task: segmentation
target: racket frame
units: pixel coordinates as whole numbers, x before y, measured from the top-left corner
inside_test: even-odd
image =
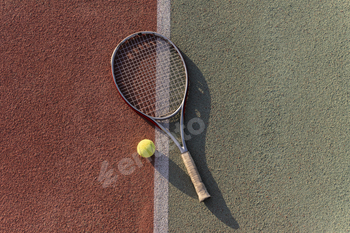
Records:
[[[182,154],[188,151],[185,141],[184,132],[184,110],[188,89],[189,82],[188,81],[188,74],[186,65],[182,55],[179,49],[166,37],[158,33],[149,31],[141,31],[130,35],[124,39],[118,44],[114,50],[112,55],[111,60],[112,73],[114,82],[119,94],[126,103],[137,113],[142,116],[162,130],[170,137],[179,149]],[[184,97],[179,107],[171,114],[164,117],[153,117],[146,114],[142,112],[135,107],[125,98],[120,89],[117,83],[115,75],[115,65],[114,63],[117,52],[122,45],[127,41],[132,38],[144,34],[149,34],[154,35],[161,38],[171,44],[178,54],[181,59],[185,73],[186,77],[186,81],[185,88]],[[179,113],[180,110],[180,132],[182,147],[179,142],[167,128],[162,125],[159,121],[163,121],[169,119]]]

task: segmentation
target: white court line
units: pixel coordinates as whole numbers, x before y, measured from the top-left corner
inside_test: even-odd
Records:
[[[154,181],[154,233],[163,233],[168,232],[168,191],[169,169],[169,140],[167,136],[160,131],[161,130],[155,129],[155,143],[157,151],[154,164],[155,168]],[[171,8],[170,0],[157,0],[157,32],[161,34],[170,39],[170,6]],[[163,97],[157,96],[155,98],[161,98]]]
[[[157,3],[157,32],[161,34],[170,39],[170,17],[171,7],[170,0],[158,0]]]

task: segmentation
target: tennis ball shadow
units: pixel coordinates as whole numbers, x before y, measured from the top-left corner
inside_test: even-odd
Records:
[[[185,194],[193,198],[197,198],[197,196],[195,192],[189,176],[185,171],[176,164],[173,160],[169,159],[168,160],[170,169],[171,167],[172,172],[171,172],[173,177],[169,178],[168,180],[172,185]],[[152,160],[152,164],[154,167],[154,162],[155,158],[153,155]],[[164,173],[163,175],[161,171],[159,171],[162,176],[164,177]],[[159,155],[162,156],[166,156],[160,153]],[[185,182],[176,182],[180,180]]]
[[[218,219],[231,228],[238,229],[239,225],[232,215],[232,214],[225,201],[217,183],[211,173],[207,165],[205,149],[207,128],[209,124],[209,120],[211,107],[211,100],[209,88],[205,79],[205,78],[200,70],[192,60],[182,52],[183,57],[186,63],[189,79],[189,88],[185,114],[185,123],[194,118],[199,118],[204,122],[205,128],[200,134],[191,136],[189,131],[185,128],[185,134],[190,135],[190,140],[186,140],[187,147],[191,154],[196,164],[203,181],[206,186],[211,197],[204,202],[207,207]],[[198,198],[189,176],[182,168],[177,165],[177,162],[181,163],[180,155],[179,157],[174,157],[174,161],[169,158],[169,182],[185,194],[196,199]],[[170,131],[173,131],[175,126],[170,124]]]

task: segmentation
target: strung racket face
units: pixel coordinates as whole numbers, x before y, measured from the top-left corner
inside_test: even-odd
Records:
[[[114,51],[111,62],[114,81],[120,94],[127,103],[138,112],[152,119],[166,119],[176,114],[183,105],[187,91],[188,80],[186,68],[184,61],[179,51],[171,41],[159,34],[152,32],[141,32],[131,35],[126,38],[118,45]]]

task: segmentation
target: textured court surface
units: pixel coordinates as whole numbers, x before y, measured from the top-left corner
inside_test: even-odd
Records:
[[[236,232],[270,232],[348,232],[350,228],[349,204],[350,192],[349,184],[350,180],[349,94],[350,56],[349,48],[350,42],[350,6],[348,1],[178,1],[172,1],[172,39],[186,55],[191,66],[190,76],[192,80],[188,104],[187,118],[200,117],[205,123],[205,131],[188,141],[188,147],[195,159],[201,163],[201,172],[213,198],[204,205],[198,205],[192,190],[189,194],[186,179],[179,179],[178,170],[184,168],[175,151],[170,155],[173,162],[170,171],[171,187],[169,226],[172,232]]]
[[[183,53],[189,70],[190,86],[186,112],[186,138],[188,148],[195,160],[212,199],[200,204],[174,143],[164,143],[164,148],[169,147],[169,200],[159,196],[158,205],[166,205],[157,216],[161,226],[171,232],[350,232],[350,168],[349,80],[350,70],[350,3],[344,0],[276,0],[231,0],[215,1],[193,0],[172,0],[171,5],[170,30],[163,28]],[[0,2],[0,57],[0,95],[1,99],[0,130],[0,232],[153,232],[154,215],[154,165],[135,155],[137,142],[144,138],[155,139],[154,127],[146,123],[123,103],[114,86],[110,68],[110,58],[115,47],[124,37],[137,31],[157,31],[157,18],[168,19],[166,15],[157,15],[157,1],[4,1]],[[171,130],[176,132],[176,125],[171,124]]]
[[[127,107],[117,93],[111,73],[110,59],[115,46],[127,35],[140,30],[156,30],[156,2],[152,1],[132,2],[122,1],[1,1],[1,37],[0,94],[1,98],[0,131],[1,152],[0,161],[0,232],[136,232],[142,230],[150,233],[153,228],[153,178],[154,170],[152,164],[133,158],[137,144],[143,138],[154,139],[154,128],[143,121]]]

